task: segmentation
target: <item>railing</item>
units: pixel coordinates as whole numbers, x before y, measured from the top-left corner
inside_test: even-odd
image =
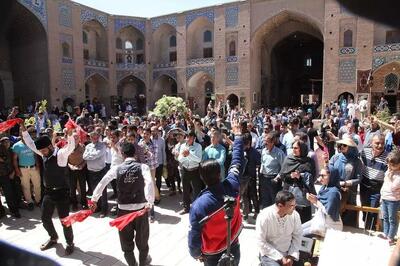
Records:
[[[107,68],[108,66],[108,62],[99,60],[91,59],[87,60],[84,60],[84,64],[88,66],[92,66],[99,67]]]
[[[399,51],[400,49],[400,43],[395,43],[391,44],[387,44],[379,45],[374,46],[374,52],[382,52],[395,51]]]
[[[209,64],[214,63],[214,58],[197,58],[195,59],[191,59],[187,60],[187,65],[198,65]]]

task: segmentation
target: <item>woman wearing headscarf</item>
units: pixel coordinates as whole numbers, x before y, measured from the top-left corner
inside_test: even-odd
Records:
[[[357,189],[358,185],[360,182],[362,175],[363,164],[362,163],[358,156],[358,152],[356,143],[350,138],[346,138],[337,141],[337,145],[339,153],[333,156],[330,160],[329,165],[330,169],[335,169],[338,171],[340,179],[340,186],[342,199],[341,200],[341,216],[344,225],[356,227],[358,226],[357,215],[356,211],[344,210],[345,204],[356,205]]]
[[[293,153],[287,156],[284,161],[278,178],[283,181],[283,189],[291,192],[295,195],[296,201],[296,209],[300,216],[302,223],[308,222],[311,218],[311,207],[310,203],[306,198],[306,193],[311,193],[316,194],[314,186],[314,178],[315,168],[314,161],[308,157],[308,147],[306,143],[300,140],[295,140],[292,145]]]
[[[318,180],[322,185],[317,196],[313,194],[307,194],[307,199],[318,209],[316,214],[313,219],[302,225],[303,229],[303,235],[305,236],[313,234],[324,236],[327,229],[332,229],[341,231],[343,228],[343,224],[340,215],[340,201],[341,197],[340,190],[340,179],[338,170],[336,169],[322,168]]]

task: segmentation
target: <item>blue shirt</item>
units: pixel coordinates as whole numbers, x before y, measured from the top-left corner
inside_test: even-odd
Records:
[[[205,150],[203,154],[203,160],[213,159],[217,160],[220,166],[220,171],[221,169],[220,176],[221,178],[219,179],[223,180],[225,177],[225,170],[224,165],[226,157],[226,149],[220,144],[218,144],[215,146],[211,144]]]
[[[280,171],[285,157],[285,155],[282,150],[274,146],[270,152],[267,148],[262,149],[261,162],[261,171],[260,169],[261,174],[266,175],[272,175],[276,176]]]
[[[26,167],[27,166],[33,166],[36,164],[34,152],[30,149],[29,149],[27,145],[26,145],[21,141],[19,141],[12,146],[12,150],[18,157],[18,165]]]

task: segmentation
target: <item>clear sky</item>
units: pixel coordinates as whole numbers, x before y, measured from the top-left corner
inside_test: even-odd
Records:
[[[152,17],[172,13],[186,11],[192,9],[220,4],[229,2],[233,2],[233,0],[72,0],[75,2],[80,3],[107,13],[115,15],[122,15],[144,17]]]

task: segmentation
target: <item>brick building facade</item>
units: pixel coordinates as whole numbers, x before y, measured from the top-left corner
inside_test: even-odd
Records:
[[[120,98],[126,101],[145,101],[148,108],[152,109],[155,101],[163,95],[177,95],[186,99],[190,105],[197,105],[199,113],[203,113],[206,105],[210,99],[222,100],[249,109],[267,105],[271,106],[299,103],[301,94],[317,94],[322,102],[336,100],[342,93],[349,93],[357,99],[366,95],[373,101],[383,93],[397,107],[400,70],[400,31],[355,15],[343,8],[335,0],[254,0],[240,1],[152,18],[132,17],[113,15],[66,0],[5,0],[0,8],[6,15],[1,23],[0,40],[0,108],[14,103],[25,105],[33,100],[47,98],[53,105],[74,104],[95,98],[104,103],[109,107]],[[305,62],[302,66],[291,65],[294,57]]]

